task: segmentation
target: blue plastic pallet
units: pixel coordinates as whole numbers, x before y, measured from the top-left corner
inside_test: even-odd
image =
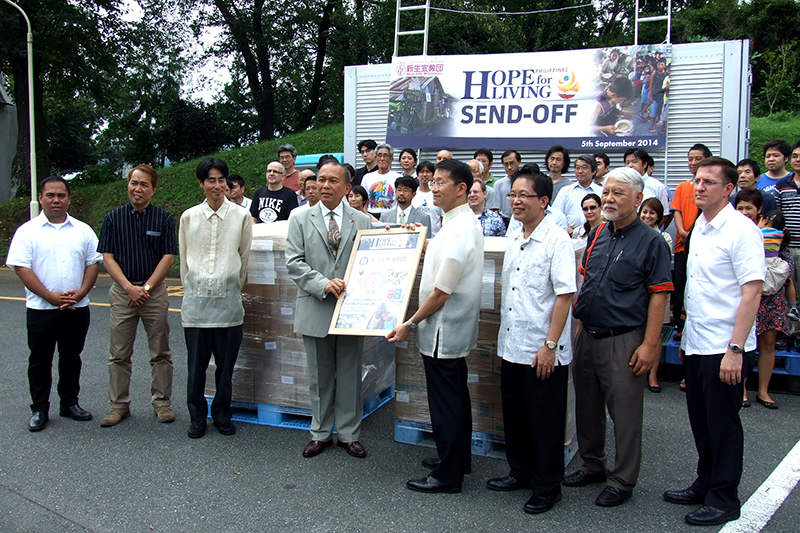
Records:
[[[231,405],[233,413],[232,420],[240,422],[277,427],[306,430],[310,430],[312,412],[310,408],[306,408],[240,401],[233,401]],[[380,393],[365,398],[363,419],[370,415],[387,403],[394,397],[394,386],[392,385]],[[211,418],[210,405],[214,398],[206,396],[209,406],[208,418]]]
[[[772,374],[778,374],[794,376],[800,376],[800,353],[789,351],[776,351],[775,366]],[[666,353],[666,363],[671,364],[682,364],[679,358],[678,351],[680,347],[680,343],[671,339],[665,347]],[[753,371],[758,372],[757,366]]]
[[[435,448],[435,444],[432,434],[431,424],[395,419],[395,441],[407,444]],[[473,430],[471,445],[473,455],[505,459],[505,442],[503,436]],[[564,460],[565,466],[569,463],[577,451],[577,443],[574,437],[571,442],[565,445]]]

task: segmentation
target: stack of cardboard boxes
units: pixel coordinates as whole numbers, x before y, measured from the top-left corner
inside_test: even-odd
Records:
[[[254,225],[247,284],[243,289],[243,301],[245,312],[242,343],[233,375],[233,400],[290,407],[310,408],[306,356],[302,337],[293,332],[295,303],[298,288],[288,275],[285,259],[285,248],[288,222]],[[365,339],[362,365],[362,394],[365,401],[383,392],[394,384],[394,347],[381,338],[369,337]],[[211,364],[207,373],[206,395],[213,395],[215,366]]]

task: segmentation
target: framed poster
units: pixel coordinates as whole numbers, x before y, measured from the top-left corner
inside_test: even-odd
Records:
[[[362,230],[358,231],[345,275],[346,291],[338,300],[329,330],[329,334],[368,336],[384,336],[404,319],[415,279],[425,240],[424,234],[418,231],[399,228],[390,230],[382,229]],[[428,229],[423,225],[422,230]]]

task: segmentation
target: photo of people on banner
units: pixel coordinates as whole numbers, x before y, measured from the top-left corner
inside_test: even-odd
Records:
[[[671,46],[663,44],[554,52],[460,56],[418,56],[393,58],[386,140],[391,144],[436,148],[449,145],[446,139],[459,138],[459,146],[466,149],[483,147],[502,149],[511,144],[523,149],[545,149],[558,143],[570,149],[604,149],[657,148],[665,142],[667,124]]]

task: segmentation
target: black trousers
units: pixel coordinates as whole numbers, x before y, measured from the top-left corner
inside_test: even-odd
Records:
[[[59,353],[58,364],[59,381],[57,386],[61,407],[67,407],[77,404],[80,387],[80,378],[82,363],[80,356],[83,349],[90,322],[90,314],[88,306],[69,310],[45,310],[27,309],[27,331],[30,353],[28,369],[29,386],[32,399],[31,410],[47,412],[50,405],[49,400],[52,384],[52,366],[56,345]]]
[[[743,384],[729,386],[720,380],[719,371],[723,354],[710,355],[693,355],[683,357],[686,371],[686,396],[689,419],[698,453],[697,478],[691,486],[697,493],[706,495],[705,504],[727,511],[739,509],[738,487],[743,469],[743,453],[744,441],[742,424],[739,415],[743,394]],[[746,378],[755,365],[755,352],[743,353],[742,379]]]
[[[465,358],[443,359],[423,355],[426,378],[428,400],[434,439],[441,463],[431,472],[431,476],[443,483],[461,485],[467,466],[471,464],[472,415],[469,391],[467,387],[467,366]]]
[[[684,295],[687,278],[687,257],[686,252],[676,252],[674,255],[674,264],[673,279],[674,291],[671,296],[672,300],[672,312],[678,331],[682,331],[685,323],[685,318],[683,315]]]
[[[216,367],[215,376],[216,392],[211,407],[211,414],[214,421],[218,423],[231,421],[232,377],[233,371],[243,337],[243,327],[241,325],[227,328],[184,328],[188,354],[187,399],[188,408],[192,425],[205,422],[208,414],[208,405],[205,395],[206,373],[213,353]]]
[[[503,360],[501,370],[501,390],[506,443],[506,455],[510,469],[510,475],[522,482],[529,483],[535,495],[548,496],[560,493],[560,485],[564,475],[564,435],[567,401],[567,391],[569,366],[556,366],[551,376],[544,381],[536,377],[536,369],[529,365],[513,363]]]

